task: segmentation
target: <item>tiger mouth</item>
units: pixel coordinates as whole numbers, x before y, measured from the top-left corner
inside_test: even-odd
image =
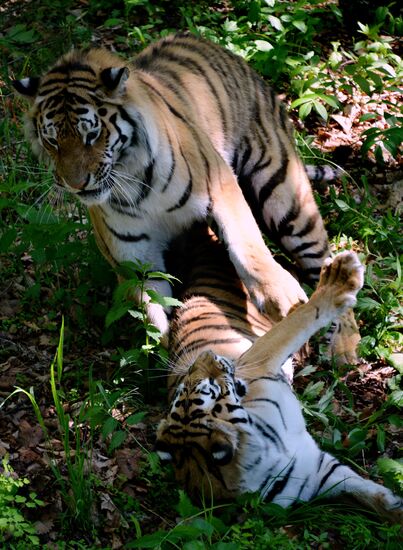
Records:
[[[81,201],[87,205],[102,204],[108,201],[111,195],[111,191],[109,187],[105,186],[102,186],[97,188],[89,190],[84,189],[79,191],[77,194],[77,196]]]

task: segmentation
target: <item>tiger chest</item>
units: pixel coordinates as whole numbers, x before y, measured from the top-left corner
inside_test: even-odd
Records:
[[[96,207],[97,213],[96,222],[92,216],[95,233],[105,244],[116,263],[136,259],[142,262],[151,263],[157,268],[163,268],[162,254],[171,240],[184,231],[195,221],[206,218],[208,206],[208,199],[189,193],[186,197],[177,193],[165,196],[154,192],[139,204],[134,207],[126,202],[118,200]]]

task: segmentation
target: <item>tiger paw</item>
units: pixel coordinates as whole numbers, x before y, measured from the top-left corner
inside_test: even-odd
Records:
[[[332,356],[338,365],[349,364],[355,364],[358,362],[357,351],[356,351],[361,338],[360,335],[358,326],[353,313],[352,309],[348,309],[337,319],[335,329],[332,335],[330,343],[331,356]]]
[[[332,259],[330,258],[326,259],[322,268],[320,279],[317,289],[312,297],[315,301],[319,299],[322,305],[329,309],[329,313],[335,310],[340,314],[356,303],[356,295],[363,285],[363,280],[364,268],[360,262],[355,252],[347,251],[339,254]]]
[[[287,316],[287,315],[292,308],[307,301],[307,296],[297,280],[287,271],[276,262],[272,261],[270,267],[270,271],[265,270],[264,280],[256,281],[252,285],[248,285],[249,292],[252,299],[259,310],[267,313],[272,320],[276,322]]]

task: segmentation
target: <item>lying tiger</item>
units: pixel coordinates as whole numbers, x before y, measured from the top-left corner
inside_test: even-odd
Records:
[[[156,449],[162,461],[172,461],[178,481],[193,495],[202,493],[207,498],[213,496],[214,500],[231,498],[241,493],[258,491],[265,499],[286,507],[298,501],[308,501],[318,495],[335,496],[345,493],[351,494],[361,503],[393,521],[403,521],[403,501],[385,487],[363,478],[329,454],[320,450],[307,431],[300,406],[283,369],[293,355],[313,334],[355,303],[356,295],[363,283],[363,268],[354,252],[344,252],[325,262],[318,286],[308,303],[300,306],[272,329],[268,317],[259,314],[216,239],[211,235],[204,235],[194,250],[195,261],[182,307],[178,309],[173,325],[171,345],[176,366],[170,376],[170,408],[167,417],[160,422],[157,432]]]
[[[288,252],[306,280],[316,281],[323,261],[329,254],[327,235],[303,166],[295,151],[292,129],[284,107],[270,87],[240,58],[217,45],[190,35],[177,34],[151,44],[130,63],[103,49],[74,50],[61,57],[41,78],[29,77],[13,81],[15,89],[32,104],[26,118],[26,130],[34,151],[55,168],[57,187],[71,193],[88,206],[99,248],[112,265],[134,259],[151,264],[153,270],[165,271],[165,253],[172,239],[185,232],[195,221],[212,220],[226,244],[231,260],[257,306],[277,320],[286,315],[291,307],[306,300],[306,295],[295,279],[274,260],[259,230],[271,235]],[[357,342],[357,328],[352,317],[346,319],[336,352],[348,360],[354,359],[354,349]],[[150,319],[165,336],[169,328],[166,312],[144,293]],[[171,294],[170,285],[163,279],[148,282],[165,297]]]

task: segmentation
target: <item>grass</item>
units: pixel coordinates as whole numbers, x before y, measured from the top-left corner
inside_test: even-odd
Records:
[[[21,118],[22,104],[11,94],[9,79],[39,73],[72,45],[86,47],[93,41],[114,44],[123,55],[129,55],[168,31],[189,28],[241,54],[287,96],[294,118],[303,119],[301,154],[323,157],[312,145],[314,130],[341,107],[340,89],[351,102],[363,94],[383,108],[385,126],[362,135],[362,151],[355,150],[345,183],[316,194],[335,249],[345,247],[356,249],[367,264],[366,283],[357,306],[362,335],[361,354],[375,368],[390,368],[386,401],[363,410],[357,407],[357,395],[350,388],[348,377],[355,374],[332,365],[319,354],[296,381],[309,424],[323,448],[364,470],[381,471],[385,481],[397,491],[402,491],[401,463],[388,460],[401,452],[396,435],[403,426],[399,414],[402,405],[401,378],[396,353],[401,345],[401,240],[399,220],[393,203],[386,208],[372,184],[372,168],[391,174],[401,146],[400,116],[391,98],[401,77],[401,61],[395,52],[392,31],[398,34],[402,21],[385,9],[378,11],[372,23],[358,26],[355,41],[342,32],[340,9],[333,2],[283,2],[235,1],[211,7],[209,3],[155,2],[126,0],[111,7],[105,0],[91,0],[86,4],[73,0],[41,0],[34,5],[24,3],[17,18],[9,2],[1,14],[5,22],[2,36],[0,145],[0,247],[1,291],[12,313],[1,317],[1,331],[18,343],[27,343],[34,349],[59,350],[52,364],[44,366],[45,387],[27,371],[18,374],[20,388],[3,406],[2,412],[22,399],[31,404],[46,437],[54,486],[38,496],[45,501],[54,492],[62,502],[51,530],[38,535],[33,521],[42,518],[42,501],[26,492],[22,465],[15,459],[15,486],[6,494],[21,497],[13,515],[6,516],[7,544],[39,546],[56,541],[60,548],[111,547],[112,534],[129,548],[239,549],[254,548],[399,548],[398,527],[380,523],[374,515],[320,501],[286,511],[249,495],[230,505],[195,507],[176,485],[170,470],[162,470],[151,449],[154,426],[166,398],[162,373],[166,360],[158,345],[158,337],[144,320],[144,311],[134,309],[122,286],[114,293],[115,275],[97,251],[84,208],[60,197],[50,198],[52,175],[34,159],[23,137]],[[129,466],[110,477],[93,463],[102,455],[112,470],[124,457]],[[144,282],[144,266],[127,266],[132,277]],[[22,526],[18,536],[11,534],[13,522]],[[63,317],[65,321],[63,340],[57,341]],[[49,427],[49,419],[56,419],[57,426]],[[371,113],[362,115],[371,122]],[[376,466],[377,456],[385,456]]]

